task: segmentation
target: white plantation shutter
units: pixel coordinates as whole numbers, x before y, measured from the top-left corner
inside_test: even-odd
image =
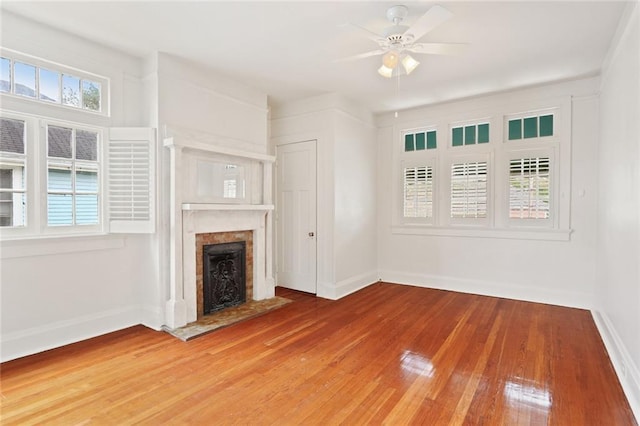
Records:
[[[457,219],[478,218],[487,218],[487,162],[469,162],[465,163],[452,164],[451,169],[451,218]]]
[[[109,231],[115,233],[155,233],[155,130],[148,128],[111,128],[108,149],[108,207]]]
[[[549,219],[550,215],[550,158],[546,157],[531,158],[511,159],[509,165],[509,219]]]
[[[403,184],[404,190],[404,218],[431,218],[433,215],[433,171],[432,167],[426,166],[420,166],[418,167],[410,167],[404,168],[404,180]]]

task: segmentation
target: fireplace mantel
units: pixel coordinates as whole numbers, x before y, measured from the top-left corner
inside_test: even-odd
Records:
[[[272,198],[272,170],[275,157],[270,155],[228,148],[219,143],[216,137],[198,140],[184,134],[164,139],[164,146],[169,150],[169,199],[169,223],[168,283],[169,291],[165,312],[165,325],[174,329],[196,320],[195,249],[195,234],[202,233],[248,230],[253,232],[254,256],[254,300],[260,300],[274,296],[275,290],[272,267],[272,213],[274,209]],[[192,187],[185,156],[200,156],[219,157],[223,162],[227,158],[237,158],[260,166],[262,173],[262,183],[251,188],[256,196],[251,199],[252,204],[238,203],[212,203],[204,199],[195,199],[183,192],[183,187]]]
[[[269,211],[274,210],[274,206],[270,204],[227,204],[205,203],[182,203],[182,211],[228,211],[232,210],[241,211]]]

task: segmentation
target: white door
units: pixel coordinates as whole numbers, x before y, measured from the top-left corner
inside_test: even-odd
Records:
[[[277,281],[276,285],[297,290],[316,294],[316,140],[281,145],[277,147],[276,209],[277,231]]]

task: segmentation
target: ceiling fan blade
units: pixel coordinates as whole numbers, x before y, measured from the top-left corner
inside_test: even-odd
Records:
[[[449,55],[457,55],[463,53],[467,48],[469,44],[463,43],[417,43],[407,48],[406,50],[416,53],[426,54]]]
[[[369,30],[365,28],[355,24],[347,22],[339,26],[342,27],[348,27],[357,31],[360,35],[373,41],[378,44],[385,39],[384,37]]]
[[[386,50],[380,49],[372,51],[371,51],[352,56],[339,59],[338,59],[334,62],[342,62],[356,60],[365,58],[373,56],[380,55],[386,52]]]
[[[416,41],[435,28],[452,17],[453,14],[441,6],[436,5],[432,7],[411,26],[404,34],[405,36],[412,35],[414,41]]]

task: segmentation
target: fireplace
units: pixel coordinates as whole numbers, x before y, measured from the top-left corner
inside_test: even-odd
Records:
[[[245,241],[245,301],[261,300],[275,296],[275,285],[272,268],[273,259],[272,216],[272,164],[275,160],[275,156],[218,145],[220,140],[210,135],[186,133],[172,129],[173,136],[166,137],[163,143],[169,150],[169,196],[170,200],[168,220],[171,225],[168,240],[168,262],[166,271],[168,283],[167,300],[164,313],[164,322],[168,328],[175,329],[196,321],[204,315],[203,278],[203,245]],[[221,200],[202,190],[211,187],[218,188],[219,179],[215,173],[201,174],[198,164],[202,162],[212,162],[241,166],[245,169],[244,183],[247,189],[243,199]]]
[[[205,315],[244,303],[246,299],[245,258],[245,242],[236,242],[232,243],[215,244],[203,246],[203,314]]]
[[[229,307],[238,305],[253,299],[253,231],[240,231],[203,233],[195,234],[196,290],[197,318],[216,312]]]

